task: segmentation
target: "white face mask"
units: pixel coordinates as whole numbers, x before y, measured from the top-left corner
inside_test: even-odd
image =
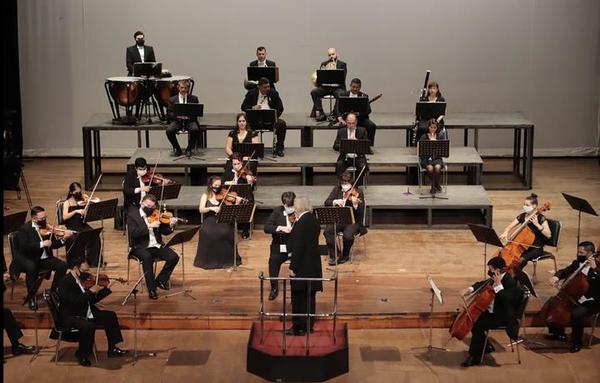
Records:
[[[288,216],[294,213],[295,211],[294,207],[290,207],[284,206],[284,209],[287,216],[288,214]]]
[[[351,185],[349,184],[343,184],[341,185],[341,189],[344,193],[345,192],[351,189]]]
[[[147,172],[147,170],[145,169],[139,170],[141,169],[136,169],[136,172],[139,177],[140,177],[144,176]]]
[[[532,212],[534,209],[534,207],[532,206],[523,205],[523,211],[528,214]]]

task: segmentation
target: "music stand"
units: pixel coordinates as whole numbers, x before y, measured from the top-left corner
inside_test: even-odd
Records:
[[[155,77],[157,78],[161,77],[162,71],[162,63],[158,62],[136,62],[134,65],[134,77],[143,77],[143,96],[141,102],[141,109],[145,110],[145,114],[147,119],[147,123],[152,123],[149,108],[150,100],[152,96],[152,85],[149,78]],[[141,119],[141,110],[136,118]],[[156,110],[156,106],[154,103],[155,108]]]
[[[449,157],[450,147],[449,140],[420,140],[417,144],[417,155],[420,159],[422,157],[433,158],[445,158]],[[433,187],[434,193],[428,196],[420,196],[419,199],[449,199],[446,197],[441,197],[437,196],[435,188]],[[420,164],[418,170],[420,173]]]
[[[569,204],[572,209],[578,211],[578,217],[577,240],[577,244],[581,243],[580,242],[580,235],[581,217],[581,213],[583,212],[591,215],[598,216],[598,214],[589,203],[588,201],[582,198],[571,195],[564,193],[562,193],[563,196]]]
[[[250,157],[253,153],[255,158],[250,159],[250,161],[256,161],[260,158],[264,158],[264,143],[249,143],[244,142],[240,143],[232,143],[232,150],[234,153],[238,153],[243,157]]]
[[[246,200],[245,202],[252,201],[254,196],[253,193],[253,185],[249,184],[234,184],[230,185],[230,192],[235,192],[240,197]]]
[[[170,184],[162,186],[152,186],[148,193],[154,195],[157,199],[162,200],[177,199],[180,193],[182,185],[178,183]]]
[[[134,300],[133,298],[134,304],[133,314],[134,324],[134,345],[133,366],[137,361],[138,356],[137,351],[137,294],[139,291],[137,288],[138,286],[145,277],[145,273],[142,274],[129,292],[126,296],[121,304],[124,307],[128,300],[133,294]],[[150,356],[154,356],[153,353],[149,353]]]
[[[182,285],[182,289],[180,291],[166,295],[165,298],[176,295],[181,294],[190,298],[196,301],[196,298],[190,294],[191,290],[192,289],[186,288],[185,281],[185,268],[184,247],[184,243],[190,241],[200,229],[200,225],[191,229],[179,232],[173,236],[165,246],[168,247],[172,247],[181,244]]]
[[[445,115],[446,111],[446,102],[423,102],[421,101],[416,103],[416,119],[419,121],[426,121],[430,119],[437,119],[440,115]]]
[[[273,157],[276,157],[276,136],[274,130],[274,125],[277,120],[277,110],[273,109],[247,109],[245,111],[247,120],[249,125],[256,131],[260,132],[260,138],[261,142],[263,141],[262,136],[265,131],[273,132],[273,140],[272,144],[273,150]]]
[[[338,110],[338,115],[344,115],[351,112],[356,113],[358,117],[365,116],[368,114],[368,109],[369,101],[367,97],[355,97],[343,96],[338,98],[337,108]]]
[[[227,270],[230,272],[233,271],[237,271],[240,266],[237,265],[237,229],[238,223],[250,223],[253,221],[256,205],[252,202],[251,204],[229,205],[222,204],[217,215],[217,223],[226,223],[230,224],[233,223],[234,227],[234,236],[233,263],[233,267]],[[245,267],[246,269],[251,270],[251,268]]]
[[[89,204],[87,211],[82,220],[86,223],[97,221],[101,221],[101,227],[104,228],[104,219],[114,218],[118,201],[115,197],[114,199],[107,200]],[[100,265],[104,265],[104,259],[103,255],[104,247],[104,232],[102,231],[100,236],[101,240],[101,247],[100,258],[98,264],[98,269],[99,271]]]
[[[182,122],[182,129],[186,131],[190,134],[188,130],[190,122],[197,122],[197,118],[203,116],[204,105],[199,103],[188,103],[184,104],[180,103],[175,103],[173,106],[173,112],[176,117],[176,119]],[[192,158],[203,161],[203,159],[197,156],[193,156],[191,153],[178,157],[172,160],[177,161],[183,158],[189,159]]]
[[[356,158],[360,156],[364,156],[369,153],[370,144],[370,140],[366,139],[342,139],[340,142],[339,153],[346,156],[346,159],[351,158],[352,160],[352,168],[345,169],[353,173],[353,178],[355,178],[357,169],[356,166]]]
[[[329,88],[336,88],[344,86],[345,82],[345,71],[342,69],[319,69],[315,72],[317,73],[317,78],[316,82],[318,86]]]
[[[325,207],[319,207],[314,209],[314,212],[319,223],[323,225],[333,225],[334,229],[334,247],[335,267],[332,271],[337,271],[338,266],[337,243],[335,239],[337,236],[337,229],[338,225],[342,226],[356,223],[355,222],[354,212],[351,206],[338,207],[336,206],[329,206]]]
[[[3,217],[3,235],[6,235],[12,232],[18,230],[22,226],[23,226],[26,220],[28,213],[27,211],[22,211],[4,216]]]
[[[477,241],[484,244],[484,278],[488,277],[487,276],[487,246],[488,244],[499,248],[503,248],[504,246],[494,229],[483,225],[472,224],[468,224],[469,228]]]
[[[277,83],[279,80],[279,67],[256,67],[248,66],[247,69],[247,77],[249,81],[257,81],[261,78],[267,78],[271,84]]]
[[[87,260],[87,249],[86,245],[92,241],[97,237],[99,237],[102,231],[103,231],[103,227],[95,228],[96,229],[82,231],[77,233],[74,237],[74,241],[69,248],[66,253],[66,257],[68,260],[73,251],[76,254],[83,252],[86,256]],[[100,258],[99,264],[101,260]]]
[[[448,349],[440,347],[436,347],[432,346],[432,334],[433,324],[432,320],[434,308],[434,303],[436,299],[443,306],[443,299],[441,290],[437,286],[433,280],[430,274],[427,274],[427,280],[430,287],[431,295],[430,307],[429,320],[429,342],[427,347],[420,347],[412,348],[411,351],[426,349],[429,354],[432,350],[443,351],[448,351]]]

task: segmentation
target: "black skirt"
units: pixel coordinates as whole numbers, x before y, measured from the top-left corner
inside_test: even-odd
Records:
[[[194,266],[205,269],[214,269],[225,268],[233,266],[234,242],[234,227],[230,224],[217,222],[216,215],[212,214],[206,216],[201,226],[196,256],[194,262]],[[236,248],[236,264],[240,265],[242,261]]]

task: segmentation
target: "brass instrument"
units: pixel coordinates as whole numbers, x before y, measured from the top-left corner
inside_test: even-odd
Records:
[[[330,61],[332,60],[328,61],[326,65],[320,65],[322,66],[318,69],[331,70],[337,69],[337,61]],[[314,86],[317,86],[317,73],[318,72],[314,71],[311,76],[311,81]]]

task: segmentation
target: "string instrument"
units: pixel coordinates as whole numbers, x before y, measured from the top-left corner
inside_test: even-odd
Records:
[[[47,224],[45,227],[39,229],[39,231],[40,235],[44,238],[48,237],[49,240],[53,236],[57,238],[63,238],[66,234],[68,232],[75,234],[77,232],[70,230],[61,228],[56,226],[50,225]]]
[[[120,278],[112,278],[105,274],[99,274],[98,277],[92,274],[85,272],[81,272],[79,278],[84,288],[88,289],[95,285],[103,287],[107,287],[111,280],[117,281],[121,283],[127,283],[126,279]]]
[[[176,183],[175,181],[166,177],[159,173],[154,173],[154,172],[151,174],[146,174],[141,178],[143,183],[144,182],[148,186],[159,186],[168,185]]]
[[[495,298],[495,293],[493,287],[493,280],[491,278],[487,280],[475,291],[470,296],[471,300],[467,303],[465,299],[465,306],[463,311],[457,315],[449,330],[451,336],[459,340],[464,339],[471,331],[474,324],[483,312],[484,313]]]
[[[524,219],[523,223],[514,228],[507,238],[507,243],[503,248],[498,250],[494,256],[495,257],[502,257],[507,265],[507,270],[512,274],[518,267],[521,256],[535,241],[535,234],[528,226],[529,223],[541,213],[550,210],[550,203],[546,202],[546,203]]]
[[[228,205],[232,205],[236,204],[236,201],[240,198],[236,192],[234,191],[230,191],[231,187],[231,185],[226,189],[221,189],[220,193],[215,193],[215,198],[220,204],[221,205],[223,204]]]
[[[170,225],[173,219],[177,220],[177,222],[187,223],[188,221],[182,218],[174,217],[173,213],[165,210],[161,211],[158,209],[154,209],[152,213],[147,218],[149,223],[159,222],[162,224]]]
[[[80,207],[86,206],[89,203],[95,203],[100,202],[100,198],[96,197],[95,198],[91,198],[85,194],[83,194],[82,197],[82,199],[78,200],[76,200],[76,205]]]
[[[90,195],[88,198],[86,203],[85,203],[82,216],[84,221],[85,221],[90,204],[93,200],[93,198],[95,191],[98,186],[103,174],[101,173],[98,178]]]
[[[356,198],[358,203],[362,203],[362,200],[358,197],[360,197],[360,192],[356,187],[357,184],[360,179],[360,178],[366,167],[366,166],[361,169],[361,170],[356,178],[354,182],[349,190],[343,193],[343,205],[341,206],[345,206],[348,200],[348,199],[353,197]]]
[[[296,222],[297,218],[295,214],[295,212],[289,215],[287,215],[287,218],[290,223],[292,223],[292,224]]]
[[[236,171],[236,177],[239,181],[240,178],[246,179],[247,181],[248,176],[250,176],[252,181],[251,183],[257,182],[256,181],[256,176],[254,176],[252,171],[249,169],[243,167],[243,168],[238,171]]]

